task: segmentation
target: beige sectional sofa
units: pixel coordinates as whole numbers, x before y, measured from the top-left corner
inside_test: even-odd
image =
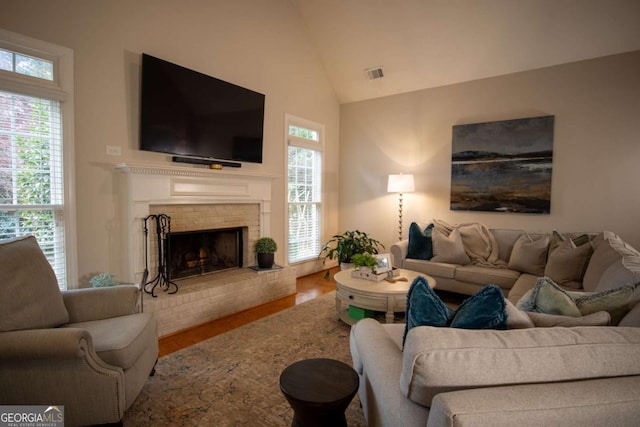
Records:
[[[588,233],[528,233],[522,230],[502,229],[491,229],[484,232],[489,233],[494,246],[491,251],[495,253],[495,267],[489,267],[487,262],[471,263],[464,265],[456,263],[438,261],[437,249],[434,242],[434,258],[428,260],[407,258],[409,243],[408,239],[393,244],[390,249],[394,267],[408,269],[432,276],[437,282],[436,289],[468,295],[472,295],[488,283],[500,286],[504,294],[515,305],[526,292],[532,289],[539,277],[548,276],[555,280],[562,288],[572,292],[599,292],[616,288],[625,284],[640,282],[640,253],[612,232]],[[558,239],[573,240],[583,238],[588,236],[588,242],[580,247],[590,249],[578,280],[556,280],[569,278],[561,267],[571,264],[572,248],[567,244],[549,253],[549,246],[559,247]],[[635,307],[620,323],[621,326],[640,326],[640,304]],[[522,241],[530,238],[533,242],[528,249]],[[544,253],[544,259],[539,262],[536,258],[539,253]],[[568,248],[564,254],[555,251],[562,250],[564,246]],[[640,300],[640,288],[636,293],[636,300]],[[541,242],[538,249],[530,247],[535,246],[536,242]]]
[[[359,395],[368,426],[410,427],[415,426],[520,426],[636,426],[640,417],[640,327],[618,327],[535,328],[500,331],[452,329],[423,326],[410,329],[402,351],[403,324],[381,324],[373,319],[363,319],[352,327],[350,342],[353,364],[360,377]]]
[[[382,324],[373,319],[363,319],[352,327],[350,341],[353,364],[360,377],[359,395],[368,426],[532,426],[547,425],[578,426],[593,425],[634,426],[640,418],[640,323],[640,303],[635,305],[616,327],[606,326],[559,327],[580,324],[581,319],[610,316],[602,312],[577,319],[518,311],[514,305],[546,271],[565,281],[561,286],[574,292],[598,292],[640,280],[640,254],[612,233],[586,233],[589,255],[577,281],[561,275],[565,272],[546,268],[550,258],[546,255],[539,275],[514,269],[513,251],[523,244],[516,244],[526,232],[518,230],[490,230],[493,248],[476,265],[406,259],[408,241],[398,242],[391,248],[395,266],[422,272],[435,277],[438,288],[471,295],[487,284],[498,284],[508,298],[508,317],[529,316],[532,325],[510,330],[473,330],[419,326],[410,329],[403,347],[404,324]],[[573,241],[585,240],[584,233],[569,233],[559,238],[572,241],[557,247],[573,248],[578,246]],[[568,265],[576,271],[580,268],[570,259],[560,257],[560,270]],[[551,234],[526,237],[547,239],[549,244],[558,244],[558,237]],[[520,253],[520,268],[527,258]],[[500,268],[487,267],[490,263],[501,264]]]

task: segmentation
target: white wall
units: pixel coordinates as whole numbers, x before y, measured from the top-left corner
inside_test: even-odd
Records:
[[[429,222],[433,217],[456,223],[478,221],[490,227],[520,228],[532,231],[591,231],[612,230],[640,250],[640,190],[638,186],[640,157],[640,51],[598,59],[349,104],[341,105],[340,178],[340,230],[357,229],[370,233],[388,246],[397,239],[397,195],[386,194],[387,174],[404,172],[415,174],[417,192],[405,194],[404,237],[411,221]],[[555,115],[551,215],[450,211],[450,197],[452,125],[537,116]]]
[[[75,118],[77,218],[79,276],[82,284],[99,271],[122,274],[119,207],[114,164],[122,162],[148,162],[168,165],[170,156],[138,151],[138,104],[140,55],[144,52],[233,83],[266,94],[264,164],[242,166],[249,171],[279,176],[273,183],[271,234],[283,248],[285,240],[285,163],[284,114],[289,113],[326,125],[327,207],[327,234],[337,227],[337,196],[339,105],[295,10],[288,0],[201,0],[179,1],[142,0],[66,0],[51,2],[32,0],[3,0],[0,15],[0,27],[73,49],[75,57]],[[106,156],[106,145],[121,146],[123,153],[120,157]],[[276,253],[276,262],[284,263],[284,250]]]

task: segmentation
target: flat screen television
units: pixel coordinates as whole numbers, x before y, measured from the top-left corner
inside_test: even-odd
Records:
[[[140,114],[140,150],[174,154],[174,161],[184,161],[189,158],[211,160],[262,163],[264,111],[265,95],[180,66],[143,53],[142,59]]]

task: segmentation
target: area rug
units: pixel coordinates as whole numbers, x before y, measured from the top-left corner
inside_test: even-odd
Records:
[[[282,370],[295,361],[310,358],[332,358],[352,365],[349,349],[349,326],[338,320],[335,310],[335,291],[246,325],[161,358],[157,364],[155,376],[149,378],[141,393],[126,414],[124,420],[125,426],[239,426],[291,426],[293,412],[279,389],[279,377]],[[366,426],[357,395],[346,411],[348,426]]]

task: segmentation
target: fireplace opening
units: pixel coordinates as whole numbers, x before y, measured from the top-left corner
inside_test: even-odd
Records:
[[[236,228],[202,230],[183,232],[171,232],[166,235],[166,250],[168,274],[171,279],[178,279],[212,273],[228,269],[242,267],[243,240],[242,236],[243,230],[241,226]]]

